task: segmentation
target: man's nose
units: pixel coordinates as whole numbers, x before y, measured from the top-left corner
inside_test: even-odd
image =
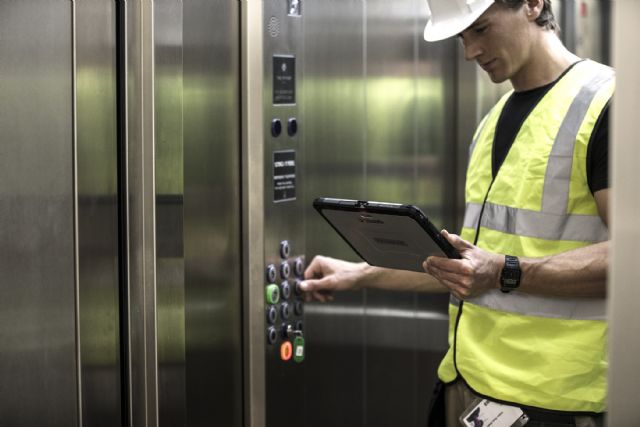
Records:
[[[480,56],[483,52],[481,46],[477,43],[474,42],[464,43],[465,58],[468,62],[474,60]]]

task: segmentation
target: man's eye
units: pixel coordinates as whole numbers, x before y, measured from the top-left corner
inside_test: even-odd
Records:
[[[483,27],[476,27],[474,31],[476,32],[474,33],[480,34],[484,33],[487,29],[489,27],[485,26],[481,26]]]

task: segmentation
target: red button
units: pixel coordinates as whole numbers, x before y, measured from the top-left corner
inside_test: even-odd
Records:
[[[280,351],[280,356],[283,361],[287,361],[291,359],[293,352],[292,345],[290,341],[285,341],[281,344]]]

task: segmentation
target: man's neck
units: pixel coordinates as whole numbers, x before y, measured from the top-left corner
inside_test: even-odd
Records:
[[[558,79],[567,68],[572,64],[581,59],[569,51],[568,51],[556,35],[550,31],[542,31],[536,43],[532,45],[531,59],[510,79],[515,91],[519,92],[529,90],[546,85]]]

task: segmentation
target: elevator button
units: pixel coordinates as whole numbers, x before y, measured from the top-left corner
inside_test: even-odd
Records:
[[[292,345],[290,341],[285,341],[281,344],[280,349],[280,354],[281,360],[285,361],[289,361],[291,358],[293,354],[293,349]]]
[[[300,286],[300,280],[296,279],[294,282],[294,289],[295,295],[300,296],[304,293],[303,292]]]
[[[280,273],[282,278],[286,280],[287,279],[289,278],[290,274],[291,273],[289,264],[285,261],[284,263],[283,261],[280,267]]]
[[[295,273],[295,275],[301,278],[303,277],[305,265],[304,266],[304,261],[301,257],[297,257],[295,261],[294,267]]]
[[[302,301],[296,301],[294,305],[294,312],[296,316],[302,316],[303,312],[303,305]]]
[[[272,283],[276,281],[277,275],[277,270],[274,264],[269,264],[266,269],[266,279],[268,283]]]
[[[298,129],[298,125],[297,120],[296,118],[289,118],[288,120],[287,127],[287,131],[289,136],[293,136],[297,133]]]
[[[277,318],[277,311],[276,307],[272,306],[269,306],[267,309],[267,321],[269,324],[273,324],[276,322]]]
[[[274,138],[276,138],[281,135],[282,129],[282,124],[280,119],[276,118],[272,120],[271,125],[271,133]]]
[[[300,335],[299,335],[295,337],[293,344],[294,361],[298,363],[300,363],[304,360],[305,354],[305,345],[304,338]]]
[[[288,300],[290,298],[291,294],[291,287],[289,283],[286,280],[281,283],[280,287],[280,291],[281,295],[284,300]]]
[[[277,332],[275,327],[271,326],[267,329],[267,341],[269,345],[270,345],[274,344],[277,340]]]
[[[285,320],[289,319],[289,318],[291,314],[290,310],[290,306],[287,302],[283,302],[281,305],[280,310],[280,314],[282,319]]]
[[[271,284],[267,286],[266,287],[266,300],[268,304],[277,304],[280,298],[280,296],[279,287],[275,284]]]
[[[285,259],[289,257],[290,253],[290,246],[289,241],[285,240],[280,243],[280,254],[281,258]]]

